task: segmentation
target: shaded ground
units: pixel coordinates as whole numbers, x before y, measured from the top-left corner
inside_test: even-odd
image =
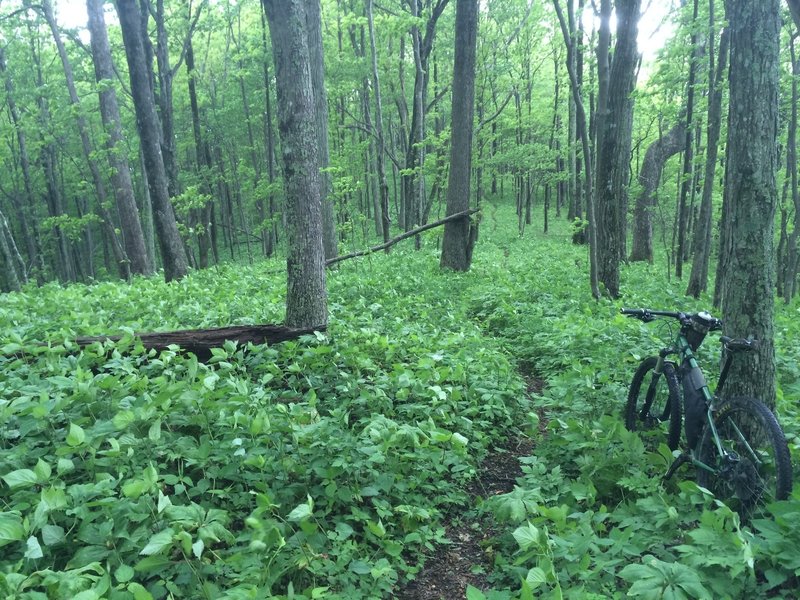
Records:
[[[484,549],[487,545],[487,540],[495,535],[494,531],[484,523],[467,521],[455,516],[446,527],[446,536],[452,543],[440,545],[432,555],[428,557],[422,570],[415,579],[396,592],[394,597],[398,600],[449,600],[464,599],[468,584],[484,591],[490,587],[486,576],[491,570],[491,561]],[[468,489],[475,505],[475,500],[513,491],[516,480],[522,474],[518,458],[530,455],[533,449],[533,443],[529,438],[508,439],[503,446],[495,448],[481,464],[478,477]],[[545,383],[540,379],[525,376],[529,394],[539,393]],[[545,418],[540,420],[540,429],[545,427]]]

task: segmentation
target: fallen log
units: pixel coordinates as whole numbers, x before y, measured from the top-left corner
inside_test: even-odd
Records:
[[[382,250],[386,249],[399,242],[413,236],[430,229],[441,226],[451,221],[464,218],[479,211],[481,208],[473,208],[456,213],[434,222],[415,228],[379,245],[370,248],[365,250],[353,252],[348,254],[339,256],[326,260],[326,267],[329,267],[339,262],[349,259],[367,255]]]
[[[236,341],[240,347],[250,343],[257,345],[269,345],[298,338],[303,335],[326,330],[325,326],[303,329],[296,329],[275,325],[245,325],[219,328],[135,334],[135,337],[140,338],[144,347],[160,351],[166,349],[171,345],[178,345],[183,351],[194,353],[200,362],[205,362],[211,358],[213,348],[220,348],[227,341]],[[77,337],[75,343],[82,348],[96,342],[119,341],[123,336],[114,336]]]

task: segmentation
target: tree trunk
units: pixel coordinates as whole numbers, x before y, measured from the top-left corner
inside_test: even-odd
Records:
[[[108,137],[106,144],[111,171],[111,177],[125,245],[125,253],[130,263],[130,272],[148,276],[153,273],[153,266],[148,257],[145,240],[134,196],[129,165],[122,146],[123,138],[120,115],[115,91],[111,83],[116,77],[113,66],[106,26],[104,21],[102,0],[87,0],[88,24],[91,37],[92,55],[98,87],[100,114]],[[106,227],[106,236],[110,235]],[[109,240],[113,245],[115,240]]]
[[[193,44],[190,38],[187,42],[186,63],[188,78],[188,87],[192,117],[192,126],[194,138],[197,167],[202,183],[200,192],[208,197],[212,195],[211,185],[209,179],[210,175],[211,161],[210,151],[207,145],[203,143],[200,117],[200,113],[196,90],[196,80],[197,74],[195,69]],[[209,254],[212,245],[211,234],[211,218],[213,207],[212,202],[207,200],[199,210],[200,222],[196,224],[199,229],[197,233],[198,241],[199,265],[201,269],[209,267]]]
[[[794,227],[787,240],[785,265],[782,284],[784,302],[789,303],[796,293],[797,289],[798,255],[798,237],[800,233],[800,194],[798,188],[797,161],[797,129],[798,71],[800,67],[797,60],[794,42],[794,37],[790,35],[790,54],[792,66],[791,107],[787,141],[787,173],[786,177],[790,185],[792,204],[794,211]]]
[[[457,0],[455,26],[455,50],[452,101],[451,152],[447,197],[447,216],[469,209],[470,195],[474,107],[475,61],[478,20],[478,0]],[[465,272],[470,268],[474,243],[474,227],[467,217],[445,224],[442,244],[441,267]]]
[[[621,234],[625,229],[621,224],[624,218],[623,209],[627,204],[626,200],[630,165],[632,93],[635,83],[635,69],[637,61],[637,49],[636,40],[641,0],[616,0],[617,40],[608,75],[604,64],[607,60],[607,20],[610,16],[610,0],[602,0],[601,5],[601,26],[598,49],[598,79],[601,84],[598,96],[597,137],[597,184],[598,278],[613,299],[619,296],[619,270],[620,256],[623,246]]]
[[[316,129],[315,95],[312,80],[304,4],[303,0],[262,0],[269,24],[275,63],[278,100],[279,133],[281,139],[288,218],[288,245],[287,262],[288,280],[286,322],[287,327],[317,327],[327,325],[327,299],[325,269],[325,256],[322,238],[322,211],[320,195],[320,179],[317,146],[319,139]]]
[[[600,299],[597,262],[597,254],[596,225],[592,184],[592,158],[586,113],[581,94],[581,90],[575,68],[577,61],[570,56],[576,52],[575,36],[570,33],[575,31],[572,13],[568,14],[569,22],[569,28],[558,0],[553,0],[562,34],[568,51],[567,64],[571,89],[576,109],[576,118],[577,128],[580,132],[584,166],[584,180],[589,236],[590,287],[594,299]]]
[[[669,131],[649,146],[647,150],[639,172],[638,179],[641,189],[635,204],[633,229],[632,248],[629,261],[653,261],[653,241],[652,212],[656,205],[656,193],[664,166],[668,159],[681,151],[684,141],[686,126],[685,121],[681,118]]]
[[[758,350],[738,357],[731,368],[726,395],[753,395],[773,407],[775,402],[775,363],[773,334],[774,286],[774,219],[777,200],[776,180],[779,73],[780,7],[779,0],[750,1],[746,0],[726,0],[726,13],[731,33],[730,78],[730,124],[728,131],[726,186],[730,215],[726,222],[728,238],[722,295],[722,310],[725,334],[734,337],[753,335],[761,342]]]
[[[27,146],[27,139],[22,125],[19,111],[16,105],[13,82],[7,71],[4,48],[0,45],[0,72],[4,77],[4,85],[6,92],[6,102],[8,106],[20,153],[20,161],[26,198],[26,205],[14,194],[12,201],[24,242],[28,261],[27,269],[31,269],[39,284],[44,282],[44,265],[40,250],[34,217],[29,225],[29,215],[33,216],[33,209],[35,201],[31,176],[30,161]],[[23,280],[27,281],[27,270],[23,270],[21,274]]]
[[[692,136],[694,105],[694,90],[698,57],[697,46],[697,35],[695,31],[698,14],[698,0],[694,0],[690,41],[691,51],[688,77],[686,115],[687,125],[683,153],[683,174],[680,189],[680,195],[678,209],[678,223],[677,230],[678,242],[675,254],[675,274],[678,279],[682,278],[682,272],[685,253],[687,233],[687,224],[689,217],[687,210],[687,198],[691,184],[693,167],[693,144]]]
[[[134,0],[117,0],[117,7],[126,53],[131,87],[150,194],[153,205],[156,226],[164,267],[166,282],[184,277],[188,272],[187,257],[178,230],[173,207],[170,200],[168,182],[159,142],[159,131],[152,91],[148,75],[144,48],[141,37],[141,16]]]
[[[425,106],[429,77],[428,62],[432,48],[437,22],[449,0],[437,0],[426,23],[424,37],[416,22],[420,21],[422,4],[421,0],[411,0],[412,14],[416,18],[411,30],[414,57],[415,71],[412,114],[406,147],[405,169],[409,172],[403,175],[403,192],[405,207],[404,229],[407,231],[416,227],[421,219],[422,199],[424,188],[423,166],[424,162],[424,151],[422,145],[424,133]]]
[[[727,27],[723,29],[720,40],[719,59],[715,70],[713,42],[714,37],[713,22],[713,0],[710,11],[712,21],[709,39],[709,93],[707,139],[707,146],[702,198],[699,217],[695,232],[695,254],[687,290],[687,294],[697,298],[707,289],[708,273],[712,241],[712,215],[713,211],[712,196],[716,167],[721,120],[722,91],[723,79],[727,69],[727,60],[729,35]]]
[[[263,68],[265,99],[264,124],[264,139],[267,164],[268,181],[271,185],[275,179],[275,150],[274,135],[272,123],[271,78],[269,72],[269,62],[267,58],[267,28],[266,17],[262,5],[262,44],[264,52]],[[269,226],[264,231],[265,240],[264,248],[265,254],[269,257],[274,253],[277,242],[277,223],[275,223],[276,204],[274,195],[271,190],[268,196],[268,206]]]
[[[15,264],[16,262],[14,254],[12,251],[12,240],[5,215],[0,210],[0,256],[2,256],[4,265],[4,274],[6,283],[11,291],[19,291],[21,288],[20,281]]]
[[[376,150],[379,193],[382,222],[382,234],[384,242],[388,242],[390,235],[389,197],[385,166],[385,143],[383,127],[383,113],[375,35],[373,11],[374,0],[367,0],[367,14],[371,52],[372,82],[375,99],[375,130],[377,138],[377,146]]]

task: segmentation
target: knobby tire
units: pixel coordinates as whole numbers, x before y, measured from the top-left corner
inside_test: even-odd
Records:
[[[744,521],[767,515],[765,508],[770,502],[786,499],[790,495],[792,484],[792,468],[788,446],[784,435],[772,411],[756,398],[738,397],[724,401],[714,412],[714,423],[725,450],[736,452],[740,460],[717,475],[698,467],[698,484],[714,493],[716,497],[738,512]],[[697,456],[706,465],[719,468],[718,452],[710,427],[705,426],[698,449]]]

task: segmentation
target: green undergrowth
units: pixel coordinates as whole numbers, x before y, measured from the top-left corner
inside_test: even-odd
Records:
[[[660,266],[633,265],[623,268],[623,302],[590,299],[585,248],[571,245],[569,228],[558,222],[547,236],[533,226],[520,239],[508,214],[493,211],[483,224],[472,270],[466,274],[440,273],[435,232],[424,236],[421,253],[406,247],[344,263],[329,273],[329,331],[269,347],[219,349],[207,365],[174,350],[147,353],[131,332],[281,322],[285,285],[280,262],[218,267],[170,284],[150,279],[62,288],[53,284],[2,297],[0,322],[0,596],[11,598],[145,599],[152,598],[391,598],[445,538],[445,521],[473,510],[466,489],[487,453],[508,438],[528,434],[534,441],[532,455],[521,458],[523,474],[513,492],[479,501],[480,516],[498,534],[485,545],[493,591],[468,590],[467,598],[792,598],[800,571],[800,500],[776,504],[775,519],[741,527],[737,516],[695,485],[685,467],[666,487],[658,479],[672,458],[665,446],[648,454],[638,436],[625,430],[620,419],[629,381],[639,360],[657,350],[668,334],[657,322],[648,326],[618,316],[620,305],[691,310],[711,307],[708,299],[687,300],[681,282],[667,282]],[[796,305],[778,306],[779,414],[797,459],[800,377]],[[120,333],[124,339],[77,350],[73,337]],[[529,399],[522,376],[546,381],[543,391]],[[707,365],[716,364],[718,345],[710,338],[701,351]]]
[[[622,415],[628,384],[640,360],[662,348],[672,336],[666,323],[641,324],[618,315],[621,306],[690,311],[712,308],[708,296],[695,301],[683,295],[684,281],[667,281],[662,267],[638,264],[623,267],[623,300],[590,302],[585,275],[585,249],[575,248],[554,236],[515,243],[506,268],[490,288],[476,289],[470,299],[470,316],[519,359],[521,368],[546,381],[546,388],[533,399],[534,410],[547,421],[529,429],[535,443],[533,455],[521,458],[523,474],[513,492],[488,499],[481,507],[500,533],[487,550],[493,555],[495,589],[489,593],[470,588],[470,600],[520,598],[795,598],[800,582],[800,494],[772,506],[774,520],[760,520],[743,527],[737,515],[697,486],[686,466],[666,486],[659,479],[674,458],[664,444],[657,452],[647,452],[638,435],[625,430]],[[795,465],[800,454],[797,402],[800,382],[797,314],[800,310],[796,304],[777,306],[777,348],[779,372],[778,415],[788,436]],[[719,345],[711,335],[701,349],[702,361],[711,369],[719,362]]]
[[[111,283],[63,288],[51,285],[4,297],[0,319],[0,537],[0,595],[4,598],[135,598],[385,598],[420,567],[420,556],[444,540],[444,519],[467,503],[466,484],[493,443],[502,439],[526,411],[522,382],[506,352],[467,318],[461,291],[481,281],[483,275],[440,275],[432,239],[421,253],[404,250],[343,265],[329,276],[331,322],[328,332],[268,347],[219,349],[207,365],[175,351],[146,352],[131,332],[281,321],[285,283],[274,262],[252,267],[230,266],[195,274],[176,284],[141,278],[129,286]],[[120,343],[94,344],[78,354],[71,340],[75,334],[122,333]]]

